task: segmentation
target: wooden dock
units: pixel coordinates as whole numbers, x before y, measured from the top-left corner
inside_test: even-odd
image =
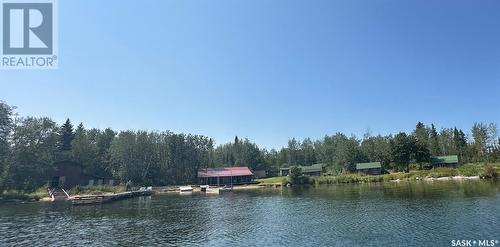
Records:
[[[72,203],[74,205],[86,205],[99,204],[111,202],[126,199],[135,197],[152,195],[154,192],[150,190],[146,190],[142,191],[132,191],[113,194],[101,195],[92,195],[76,196],[72,197],[69,199]]]

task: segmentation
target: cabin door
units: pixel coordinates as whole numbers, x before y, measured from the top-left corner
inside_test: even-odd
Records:
[[[66,179],[66,177],[64,176],[60,176],[59,179],[59,187],[64,187]]]
[[[50,187],[54,188],[59,187],[59,177],[53,177],[50,184]]]

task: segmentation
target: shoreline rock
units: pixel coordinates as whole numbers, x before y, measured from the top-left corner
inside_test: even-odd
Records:
[[[441,177],[437,178],[431,177],[427,177],[422,180],[426,181],[440,181],[457,180],[477,180],[481,178],[478,176],[454,176],[452,177]]]

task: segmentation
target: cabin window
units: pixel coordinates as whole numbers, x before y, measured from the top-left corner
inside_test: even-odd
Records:
[[[92,179],[90,179],[88,184],[89,186],[93,186],[94,184],[94,180]]]

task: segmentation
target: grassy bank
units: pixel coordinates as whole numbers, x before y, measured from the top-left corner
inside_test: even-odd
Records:
[[[77,186],[66,192],[70,195],[99,195],[111,193],[117,193],[124,192],[125,190],[125,186],[120,186],[102,185],[99,185],[95,186]]]
[[[396,180],[413,180],[427,178],[435,178],[459,176],[463,176],[467,177],[474,176],[478,176],[482,178],[487,178],[498,177],[500,174],[500,164],[465,164],[456,169],[452,168],[435,168],[428,170],[414,170],[407,173],[400,172],[375,176],[359,174],[344,174],[325,176],[309,177],[309,183],[316,184],[327,184],[350,183],[359,183],[380,182]],[[257,181],[264,183],[277,183],[286,181],[287,177],[272,177],[274,178],[258,179]]]
[[[3,191],[0,195],[0,201],[36,201],[42,199],[40,198],[48,197],[48,192],[46,188],[42,187],[32,192],[27,192],[12,190],[7,191]]]
[[[279,183],[284,182],[288,179],[287,178],[286,176],[281,176],[279,177],[275,177],[259,179],[256,179],[256,181],[263,183]]]

